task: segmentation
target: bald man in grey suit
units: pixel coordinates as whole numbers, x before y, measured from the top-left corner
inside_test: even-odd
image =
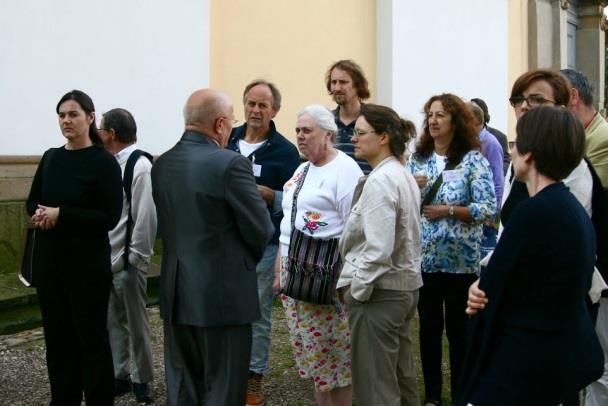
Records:
[[[265,204],[257,190],[250,161],[241,155],[224,148],[232,128],[233,106],[226,94],[209,89],[193,92],[184,106],[185,131],[180,141],[157,160],[152,169],[153,196],[158,210],[161,236],[163,240],[163,255],[160,282],[160,305],[165,334],[165,363],[168,405],[244,405],[251,345],[251,323],[260,317],[255,269],[274,230]]]

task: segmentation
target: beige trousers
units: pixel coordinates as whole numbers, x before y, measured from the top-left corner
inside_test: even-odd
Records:
[[[416,376],[416,371],[411,338],[411,321],[415,313],[419,295],[418,291],[399,291],[375,289],[368,302],[359,302],[347,292],[344,299],[347,309],[351,334],[351,356],[354,398],[357,405],[366,406],[395,406],[399,405],[416,406],[420,405]]]

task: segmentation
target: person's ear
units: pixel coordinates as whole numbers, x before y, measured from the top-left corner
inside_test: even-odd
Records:
[[[274,118],[278,113],[280,111],[280,107],[275,109],[274,107],[271,107],[271,119],[275,119]]]
[[[390,136],[385,132],[384,132],[379,135],[379,141],[380,145],[386,145],[390,143]]]
[[[95,112],[91,112],[88,116],[88,124],[91,125],[94,121],[95,123]]]
[[[572,88],[571,93],[570,100],[570,104],[573,108],[574,107],[578,106],[580,99],[580,95],[577,89],[576,88]]]
[[[217,134],[221,133],[221,131],[223,123],[224,118],[223,117],[219,117],[215,120],[214,125],[214,132],[219,133]]]

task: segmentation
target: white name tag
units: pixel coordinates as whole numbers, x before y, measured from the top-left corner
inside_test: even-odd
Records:
[[[262,165],[254,164],[252,164],[253,173],[255,177],[260,177],[261,175]]]
[[[460,170],[444,170],[443,173],[443,180],[444,182],[448,182],[457,181],[461,179]]]

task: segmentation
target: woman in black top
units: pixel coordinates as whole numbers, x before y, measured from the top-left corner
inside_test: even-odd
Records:
[[[118,223],[122,206],[121,170],[114,158],[100,146],[96,127],[93,101],[84,93],[75,89],[63,96],[56,107],[60,128],[67,142],[64,146],[46,151],[36,172],[26,205],[28,212],[38,228],[33,276],[39,299],[44,327],[48,371],[51,388],[51,405],[80,405],[83,391],[87,405],[112,405],[114,395],[114,380],[112,360],[106,324],[111,277],[108,232]]]
[[[584,148],[584,131],[578,119],[564,108],[541,106],[528,112],[518,121],[516,145],[512,154],[514,172],[517,179],[524,182],[530,197],[519,203],[514,210],[485,271],[471,289],[481,291],[469,296],[467,313],[474,315],[471,338],[467,353],[458,405],[557,405],[602,375],[604,362],[601,349],[585,303],[594,267],[596,249],[594,230],[586,211],[561,181],[580,163]]]

